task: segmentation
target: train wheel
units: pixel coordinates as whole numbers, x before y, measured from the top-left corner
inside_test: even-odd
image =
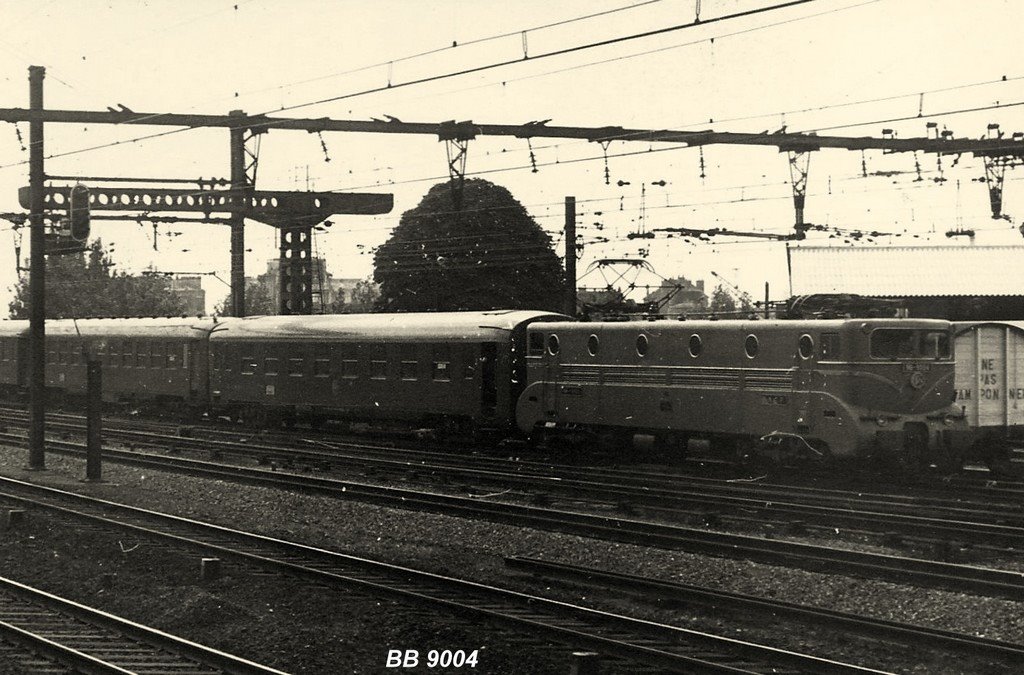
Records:
[[[656,435],[654,445],[654,453],[656,457],[664,461],[674,462],[681,461],[685,458],[688,444],[688,438],[683,434],[676,432],[664,432]]]
[[[994,441],[985,459],[985,463],[988,467],[992,475],[998,477],[1016,477],[1011,459],[1011,451],[1009,446],[1004,440]]]
[[[941,448],[936,456],[935,467],[939,472],[949,474],[961,471],[964,465],[965,461],[963,454],[948,448]]]

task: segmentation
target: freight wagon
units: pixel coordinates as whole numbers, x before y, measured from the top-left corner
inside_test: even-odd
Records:
[[[963,412],[969,424],[975,431],[975,453],[991,462],[1009,459],[1008,442],[1024,440],[1024,322],[983,322],[955,322],[956,369],[955,374],[956,392],[955,403]]]

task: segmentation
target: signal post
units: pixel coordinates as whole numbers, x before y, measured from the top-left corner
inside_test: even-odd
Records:
[[[30,292],[29,367],[29,470],[45,470],[45,451],[44,447],[45,419],[45,280],[46,264],[44,212],[44,127],[42,118],[44,67],[32,65],[29,69],[30,97],[30,109],[33,115],[29,123],[30,257],[29,282]]]

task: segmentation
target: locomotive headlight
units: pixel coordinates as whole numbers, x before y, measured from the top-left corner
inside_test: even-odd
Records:
[[[883,427],[887,425],[888,421],[885,417],[879,416],[876,420],[877,425]]]

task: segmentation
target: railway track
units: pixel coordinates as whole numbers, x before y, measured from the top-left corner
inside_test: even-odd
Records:
[[[675,522],[683,518],[698,522],[728,519],[759,530],[769,523],[780,531],[809,529],[853,531],[931,544],[956,542],[989,549],[1024,549],[1024,509],[971,502],[954,502],[931,499],[914,500],[905,497],[768,486],[726,484],[704,480],[691,481],[651,479],[645,486],[640,479],[609,479],[594,471],[580,470],[581,477],[561,468],[524,466],[519,463],[501,466],[492,462],[488,468],[471,467],[434,457],[432,461],[388,458],[340,449],[312,451],[247,442],[186,438],[165,433],[118,428],[107,430],[107,436],[134,444],[244,457],[262,462],[302,462],[321,468],[353,467],[374,477],[403,481],[411,474],[439,477],[449,483],[468,482],[497,489],[517,488],[535,495],[560,494],[564,499],[597,498],[596,510],[613,506],[630,510],[641,505],[650,515]],[[78,422],[54,421],[50,427],[73,433],[83,432]],[[110,451],[110,457],[125,459],[125,451]]]
[[[370,467],[382,471],[462,472],[467,478],[484,479],[493,476],[505,481],[533,477],[549,480],[549,490],[570,485],[578,490],[610,488],[656,505],[657,500],[691,496],[694,491],[707,496],[728,496],[778,504],[794,500],[825,507],[884,510],[889,513],[919,513],[929,508],[934,516],[954,520],[966,514],[989,513],[993,522],[1016,518],[1024,521],[1024,484],[963,476],[950,476],[937,488],[934,481],[914,485],[911,493],[903,483],[890,486],[901,493],[879,493],[879,475],[870,476],[870,490],[847,486],[837,489],[737,478],[724,479],[700,477],[677,472],[655,474],[648,470],[567,465],[517,459],[513,462],[491,455],[451,454],[450,449],[422,450],[420,441],[417,448],[341,439],[336,435],[307,431],[289,433],[243,430],[207,423],[185,427],[199,439],[222,452],[274,461],[318,465]],[[107,431],[144,444],[189,444],[179,433],[182,426],[151,420],[128,420],[118,417]],[[84,428],[84,416],[64,413],[49,413],[54,427],[76,432]],[[4,408],[9,420],[24,425],[28,418],[22,409]],[[543,490],[543,483],[533,486]]]
[[[5,658],[23,673],[97,673],[151,675],[213,675],[225,673],[241,675],[284,675],[280,671],[263,666],[76,603],[5,578],[0,578],[0,641],[16,646]]]
[[[192,520],[0,477],[0,500],[87,521],[95,526],[127,530],[145,538],[162,540],[317,582],[434,607],[496,623],[530,634],[593,650],[625,661],[675,672],[710,673],[862,673],[879,672],[851,664],[625,616],[506,589],[415,570]]]
[[[765,597],[759,597],[556,562],[516,557],[504,560],[508,568],[536,577],[559,580],[571,584],[582,584],[603,589],[612,588],[639,595],[643,599],[660,604],[699,604],[737,613],[747,618],[755,616],[773,620],[784,619],[887,641],[975,656],[1017,666],[1024,662],[1024,645],[870,617],[792,603]]]
[[[921,586],[942,588],[1017,599],[1024,599],[1024,574],[987,568],[826,547],[690,528],[623,518],[505,503],[492,503],[477,499],[266,470],[234,466],[177,457],[111,450],[108,458],[130,464],[218,479],[299,491],[408,509],[412,509],[487,520],[608,540],[708,554],[866,577],[887,579]],[[47,440],[50,451],[79,454],[84,453],[84,445],[65,441]],[[25,437],[0,433],[0,443],[26,444]]]

